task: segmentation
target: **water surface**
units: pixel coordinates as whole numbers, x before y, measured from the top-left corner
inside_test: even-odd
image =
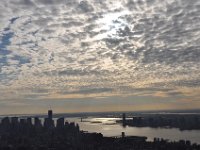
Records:
[[[116,120],[122,119],[120,118],[90,118],[82,119],[82,123],[80,118],[67,118],[68,121],[71,122],[73,121],[79,124],[81,130],[87,131],[90,132],[96,132],[101,133],[105,136],[111,137],[112,136],[120,136],[121,134],[121,132],[126,132],[124,133],[128,136],[145,136],[149,139],[146,140],[153,140],[154,137],[160,137],[158,138],[168,139],[171,141],[178,141],[182,139],[185,140],[189,140],[193,143],[197,143],[200,144],[200,130],[189,130],[181,131],[178,129],[174,128],[168,129],[164,128],[160,128],[140,127],[130,127],[128,126],[124,128],[124,127],[119,124],[116,124]]]

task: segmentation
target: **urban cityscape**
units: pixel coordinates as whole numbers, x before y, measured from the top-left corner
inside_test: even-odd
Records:
[[[122,118],[124,119],[116,121],[119,123],[122,123],[124,127],[125,126],[142,127],[147,127],[156,128],[160,127],[161,128],[177,128],[180,130],[200,130],[200,115],[189,114],[185,115],[178,115],[174,114],[162,115],[157,114],[151,115],[147,115],[142,117],[140,116],[135,116],[130,119],[126,119],[126,115],[127,114],[123,113]]]
[[[80,130],[79,125],[72,122],[66,122],[64,117],[59,118],[54,122],[52,110],[48,110],[48,116],[45,118],[43,124],[40,118],[36,117],[32,118],[30,117],[26,118],[12,117],[5,117],[1,120],[0,129],[0,150],[113,150],[130,150],[128,149],[140,150],[196,150],[200,149],[200,145],[183,140],[177,141],[170,141],[163,139],[156,138],[152,141],[147,141],[147,137],[137,136],[126,136],[124,132],[121,133],[121,136],[115,137],[105,137],[100,133],[89,133],[85,131]],[[127,121],[124,113],[122,116],[123,125],[127,125]]]
[[[0,150],[200,150],[200,0],[0,0]]]

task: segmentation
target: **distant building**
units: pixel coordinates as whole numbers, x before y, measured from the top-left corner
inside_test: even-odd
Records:
[[[53,116],[53,111],[52,110],[48,110],[48,118],[52,120]]]
[[[15,124],[14,125],[18,124],[18,117],[11,117],[11,124]]]
[[[78,124],[76,124],[76,127],[77,131],[80,131],[80,128]]]
[[[25,125],[26,123],[26,119],[20,119],[20,125]]]
[[[6,117],[1,120],[1,124],[3,132],[7,132],[5,131],[9,130],[10,122],[9,117]]]
[[[27,118],[27,124],[30,126],[32,126],[32,118],[28,117],[30,118]]]
[[[64,126],[64,118],[63,117],[58,119],[57,118],[57,123],[56,127],[59,128],[63,128]]]
[[[126,120],[126,114],[124,112],[122,115],[123,122],[127,121]]]
[[[35,127],[41,127],[42,126],[41,121],[38,117],[35,117],[34,119],[34,123]]]
[[[122,122],[123,126],[126,126],[126,114],[124,112],[122,115]]]
[[[142,121],[142,117],[133,117],[133,123],[132,121],[133,124],[138,126],[139,125],[140,125]]]
[[[18,118],[19,117],[11,117],[11,129],[15,132],[19,131],[18,130],[19,125]]]
[[[1,120],[1,124],[4,126],[8,126],[10,123],[9,117],[6,117]]]
[[[48,110],[48,118],[45,118],[44,123],[44,127],[47,128],[53,128],[54,126],[54,120],[52,119],[53,117],[53,111],[52,110]]]
[[[125,136],[125,132],[122,132],[122,138],[126,137]]]
[[[69,126],[69,125],[68,121],[65,121],[65,126]]]

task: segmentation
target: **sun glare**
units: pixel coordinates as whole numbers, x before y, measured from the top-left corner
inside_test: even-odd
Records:
[[[118,31],[121,29],[125,28],[128,24],[122,17],[131,13],[127,10],[123,10],[125,11],[117,12],[108,13],[104,15],[103,16],[103,17],[97,21],[97,25],[98,23],[100,28],[97,30],[100,31],[100,35],[99,33],[96,37],[96,39],[100,39],[105,38],[109,36],[110,38],[110,36],[112,37],[116,37]]]

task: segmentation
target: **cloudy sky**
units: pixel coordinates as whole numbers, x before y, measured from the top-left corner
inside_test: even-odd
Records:
[[[0,7],[0,114],[17,113],[36,113],[45,112],[49,107],[53,108],[55,112],[77,112],[100,111],[122,111],[176,109],[192,109],[200,108],[200,0],[86,0],[82,1],[78,0],[0,0]]]

